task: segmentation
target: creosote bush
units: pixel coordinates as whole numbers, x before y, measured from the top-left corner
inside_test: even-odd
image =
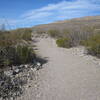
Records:
[[[57,30],[48,30],[48,34],[52,37],[54,38],[58,37],[60,32]]]
[[[31,40],[32,34],[32,29],[28,28],[21,28],[19,29],[18,29],[10,31],[13,35],[14,36],[16,37],[14,38],[22,39],[27,41]],[[16,35],[15,36],[15,34],[16,34]]]
[[[61,38],[56,40],[56,44],[60,47],[69,48],[71,47],[69,40],[69,38]]]
[[[20,64],[31,63],[32,63],[33,59],[35,58],[35,54],[32,48],[31,48],[27,46],[19,46],[21,45],[17,46],[16,51],[19,61]]]
[[[85,40],[86,40],[93,34],[94,30],[94,28],[89,26],[79,26],[81,27],[77,26],[79,27],[75,26],[77,27],[72,27],[61,30],[57,29],[59,30],[55,29],[56,30],[50,30],[47,32],[50,36],[59,40],[59,38],[60,38],[62,42],[62,39],[68,38],[67,39],[67,43],[69,44],[64,43],[64,40],[63,40],[63,44],[69,45],[69,47],[77,46],[80,45],[80,41]]]
[[[96,55],[94,56],[100,57],[100,34],[96,34],[92,36],[87,40],[86,41],[82,41],[82,45],[86,46],[89,54]]]
[[[15,65],[20,64],[32,63],[35,58],[35,52],[34,54],[33,49],[27,46],[20,46],[20,45],[16,47],[5,47],[1,49],[0,50],[0,65],[3,66]]]
[[[32,62],[35,58],[35,54],[32,48],[30,47],[29,46],[28,41],[32,40],[31,39],[31,30],[29,29],[16,29],[18,30],[8,31],[0,32],[0,66],[9,66],[15,64],[21,64],[32,63]]]

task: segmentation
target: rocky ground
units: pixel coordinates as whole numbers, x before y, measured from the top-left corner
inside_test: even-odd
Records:
[[[24,85],[25,89],[24,93],[20,96],[22,97],[17,98],[17,100],[100,100],[100,59],[98,59],[89,55],[87,55],[84,47],[79,47],[68,49],[60,48],[56,46],[55,40],[48,37],[44,38],[37,37],[36,40],[37,41],[36,44],[37,45],[36,52],[40,55],[48,60],[49,61],[45,64],[44,64],[42,69],[37,71],[34,72],[33,70],[35,69],[31,68],[33,67],[27,68],[24,66],[24,68],[29,70],[27,74],[27,81],[29,78],[27,85]],[[31,72],[32,71],[31,75],[29,75],[30,70]],[[32,77],[28,77],[29,76],[32,76],[33,80],[30,79]]]
[[[32,81],[35,81],[36,79],[35,74],[36,76],[36,71],[41,68],[41,64],[40,62],[36,62],[36,64],[31,64],[23,65],[8,67],[0,71],[0,96],[1,100],[6,100],[4,99],[9,100],[14,100],[20,97],[25,93],[26,89],[30,87],[29,83]]]

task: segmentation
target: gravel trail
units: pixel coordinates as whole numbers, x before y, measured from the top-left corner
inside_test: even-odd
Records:
[[[80,56],[74,53],[77,52],[73,49],[68,49],[60,48],[56,46],[55,40],[54,40],[50,38],[42,38],[44,39],[39,39],[39,42],[36,43],[38,50],[37,52],[43,57],[47,58],[48,59],[48,63],[44,64],[42,69],[38,71],[38,74],[36,88],[34,92],[34,87],[30,87],[32,88],[28,91],[30,95],[30,98],[26,99],[28,100],[100,100],[100,66],[92,61],[91,59],[87,59],[86,57]]]

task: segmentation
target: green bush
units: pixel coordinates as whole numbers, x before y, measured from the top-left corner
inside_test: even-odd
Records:
[[[13,35],[17,37],[15,38],[22,39],[27,40],[25,41],[31,40],[32,34],[32,29],[28,28],[19,28],[21,29],[17,29],[9,32],[13,33],[11,34],[15,34]]]
[[[61,38],[56,40],[56,44],[60,47],[69,48],[71,47],[69,40],[71,39],[68,38]]]
[[[1,47],[0,50],[0,65],[2,66],[6,66],[10,65],[15,62],[14,60],[16,59],[16,55],[15,48],[13,47]]]
[[[27,46],[19,46],[21,45],[17,46],[16,51],[17,51],[17,55],[19,59],[19,61],[22,65],[22,62],[24,64],[25,63],[29,63],[33,61],[35,57],[35,52],[34,54],[33,49]]]
[[[35,58],[35,52],[34,54],[33,49],[27,46],[23,46],[19,45],[16,47],[8,47],[0,48],[0,65],[2,66],[6,66],[20,64],[32,63]]]
[[[95,34],[97,35],[94,35],[87,40],[88,41],[83,41],[82,44],[86,46],[88,50],[89,53],[98,57],[100,57],[100,34]]]
[[[0,47],[4,47],[16,45],[17,43],[21,43],[19,42],[23,39],[21,39],[21,35],[18,33],[15,34],[10,32],[2,32],[4,33],[0,33]]]
[[[25,29],[23,33],[22,38],[27,41],[30,40],[31,40],[32,36],[32,30],[30,29]]]
[[[0,66],[7,66],[15,64],[22,64],[31,63],[35,58],[35,52],[34,54],[33,49],[29,47],[28,41],[32,40],[31,39],[31,35],[32,31],[29,29],[16,29],[18,30],[9,31],[1,32],[0,30]]]
[[[60,32],[57,30],[49,30],[48,33],[51,37],[55,38],[58,37]]]

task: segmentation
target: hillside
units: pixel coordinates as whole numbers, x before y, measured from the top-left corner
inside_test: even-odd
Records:
[[[69,48],[72,47],[82,45],[86,46],[88,49],[89,54],[96,55],[94,56],[100,57],[100,46],[99,48],[100,42],[100,16],[86,16],[88,17],[76,18],[69,20],[60,21],[48,24],[36,26],[32,28],[38,32],[36,33],[42,34],[40,33],[45,33],[51,36],[52,37],[57,39],[57,41],[56,42],[59,47]]]
[[[100,28],[100,16],[88,16],[86,17],[76,18],[69,20],[60,21],[48,24],[39,25],[34,27],[33,28],[33,29],[44,30],[56,29],[61,30],[68,28],[68,29],[74,27],[88,26],[93,26],[97,28],[97,29]]]

